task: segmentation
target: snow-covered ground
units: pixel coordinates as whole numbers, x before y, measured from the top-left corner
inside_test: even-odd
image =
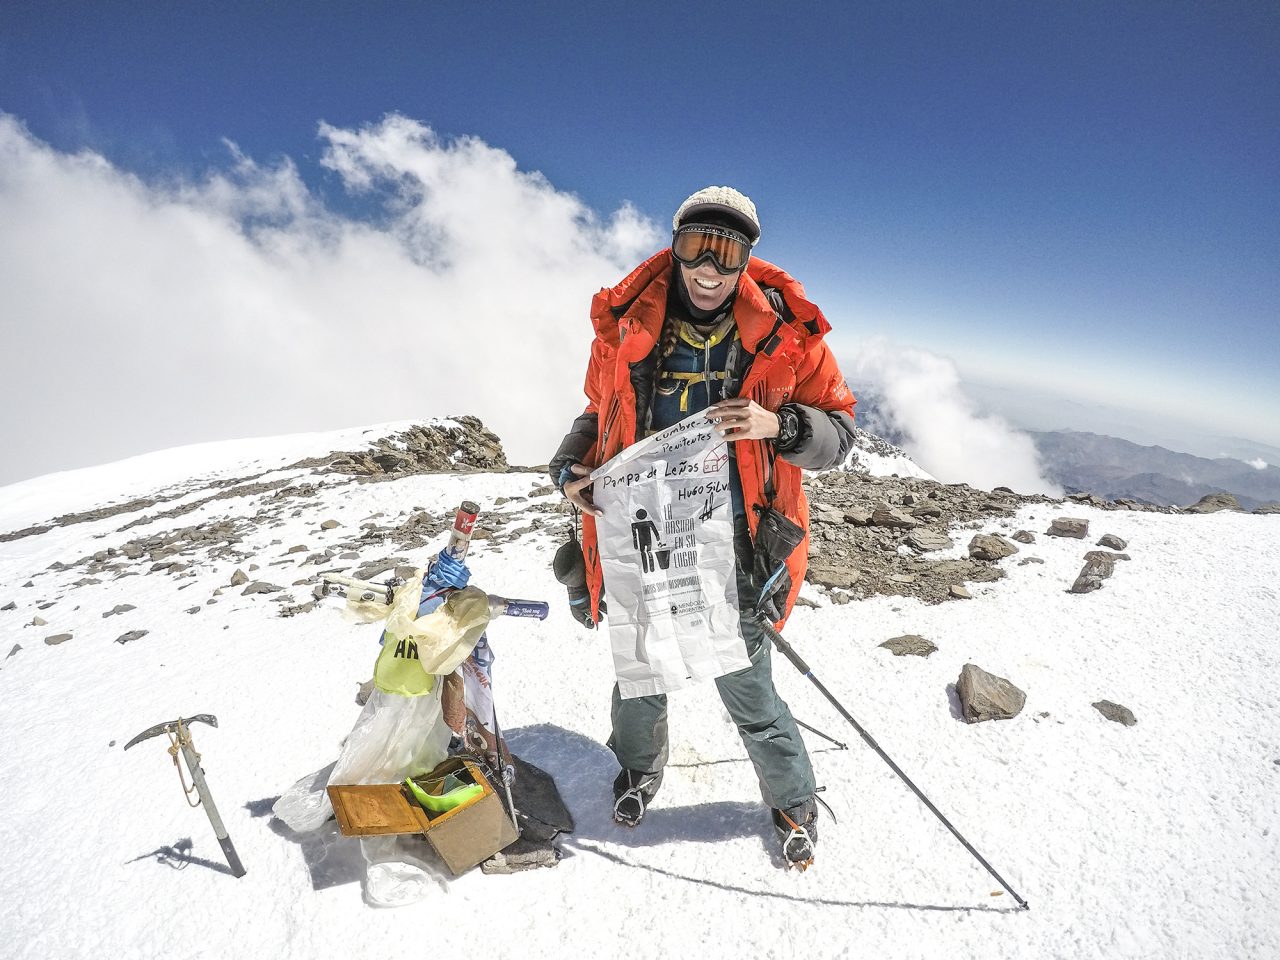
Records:
[[[469,558],[474,582],[495,593],[554,601],[546,622],[503,620],[491,627],[498,704],[514,750],[553,774],[578,823],[558,867],[509,876],[463,875],[413,906],[381,911],[364,905],[356,841],[290,835],[269,813],[273,800],[298,777],[331,761],[359,711],[352,697],[373,666],[378,628],[347,624],[333,607],[281,619],[273,599],[225,590],[236,562],[192,566],[194,577],[152,572],[72,588],[83,572],[48,570],[141,535],[255,511],[252,498],[215,501],[186,516],[122,531],[127,514],[0,543],[0,622],[0,678],[0,939],[5,957],[388,957],[410,955],[716,957],[1280,958],[1280,516],[1177,516],[1099,511],[1071,504],[1035,506],[985,529],[1043,531],[1056,515],[1090,519],[1089,542],[1042,537],[1005,562],[1005,580],[971,587],[975,599],[932,606],[889,598],[797,609],[786,634],[820,678],[1031,906],[1024,913],[841,720],[808,682],[777,657],[774,676],[798,718],[850,744],[847,752],[810,737],[816,770],[839,821],[823,818],[816,866],[804,874],[782,870],[749,762],[711,685],[672,696],[672,762],[655,806],[635,831],[612,824],[610,784],[617,767],[605,746],[612,674],[607,640],[572,623],[549,568],[555,537],[538,531],[496,548],[478,541]],[[338,543],[375,513],[448,512],[464,497],[480,501],[492,530],[519,527],[541,475],[426,476],[358,486],[330,476],[276,526],[262,523],[242,546],[256,554],[261,577],[284,585],[315,571],[287,548]],[[229,444],[195,464],[173,455],[162,478],[146,458],[0,489],[0,533],[170,485],[191,474],[243,475],[348,444],[357,431],[297,441],[284,456]],[[162,737],[122,752],[124,742],[151,724],[204,711],[218,715],[219,728],[193,727],[209,784],[248,873],[232,878],[202,810],[187,808]],[[951,686],[967,661],[1011,680],[1028,693],[1016,719],[969,726],[956,718]],[[1104,532],[1128,539],[1130,557],[1098,593],[1066,594],[1091,542]],[[902,633],[922,634],[940,647],[928,660],[892,656],[877,644]],[[1131,728],[1104,719],[1090,704],[1104,698],[1129,706],[1139,721]],[[125,645],[113,641],[133,628],[150,633]],[[42,639],[62,632],[73,639],[51,647]],[[117,603],[137,609],[104,619]]]

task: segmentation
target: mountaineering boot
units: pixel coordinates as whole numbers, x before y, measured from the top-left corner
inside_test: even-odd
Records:
[[[782,810],[776,809],[772,810],[772,820],[782,844],[782,855],[788,866],[804,871],[813,864],[817,835],[817,804],[814,797],[799,804]]]
[[[661,784],[663,775],[661,771],[652,774],[623,769],[615,780],[613,786],[615,799],[614,810],[614,818],[616,822],[633,827],[641,821],[648,806]]]

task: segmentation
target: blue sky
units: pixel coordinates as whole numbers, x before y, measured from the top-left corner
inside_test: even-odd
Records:
[[[757,200],[765,232],[758,253],[800,276],[837,326],[836,346],[852,352],[862,337],[878,335],[953,358],[965,376],[1164,410],[1280,446],[1276,372],[1280,358],[1280,7],[1273,3],[1004,3],[714,4],[516,3],[314,4],[10,3],[0,6],[0,110],[24,125],[32,139],[63,153],[89,149],[152,184],[199,178],[231,164],[226,139],[259,165],[290,161],[308,190],[333,210],[355,218],[373,214],[322,159],[318,123],[354,130],[395,112],[428,126],[444,139],[475,136],[606,218],[626,202],[660,226],[685,194],[707,183],[732,183]]]

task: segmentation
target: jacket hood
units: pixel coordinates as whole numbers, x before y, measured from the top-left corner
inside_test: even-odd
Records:
[[[644,353],[655,343],[664,320],[673,264],[670,249],[664,249],[641,264],[613,288],[602,288],[592,299],[591,316],[597,336],[616,347],[622,342],[622,330],[645,335]],[[761,286],[779,289],[785,305],[784,317],[790,321],[797,339],[820,339],[832,328],[820,309],[806,297],[802,284],[779,267],[753,256],[739,282],[734,314],[744,346],[753,353],[774,328],[777,316]]]

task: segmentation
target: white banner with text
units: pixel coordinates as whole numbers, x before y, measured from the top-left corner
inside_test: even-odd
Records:
[[[596,523],[608,610],[607,621],[620,694],[624,699],[668,692],[748,667],[750,662],[739,626],[730,479],[735,466],[727,444],[701,412],[627,448],[592,473],[595,504],[604,512]]]

